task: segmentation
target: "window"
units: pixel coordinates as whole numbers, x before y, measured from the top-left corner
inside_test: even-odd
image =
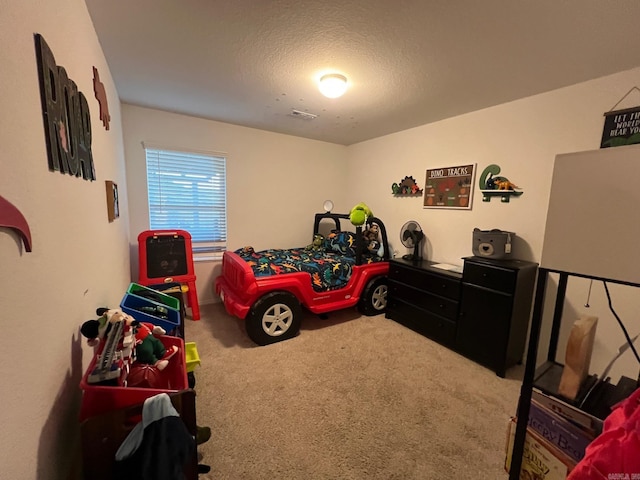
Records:
[[[214,253],[218,258],[226,248],[226,157],[214,154],[166,150],[145,146],[150,226],[150,230],[171,229],[183,229],[191,234],[194,254],[203,253]]]

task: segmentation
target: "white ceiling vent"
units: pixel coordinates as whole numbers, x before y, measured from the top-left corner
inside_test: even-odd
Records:
[[[294,108],[290,114],[290,116],[291,116],[299,118],[306,120],[311,120],[316,119],[318,115],[307,112],[300,111],[295,109]]]

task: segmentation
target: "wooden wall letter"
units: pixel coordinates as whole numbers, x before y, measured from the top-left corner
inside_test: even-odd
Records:
[[[99,73],[95,66],[93,69],[94,79],[93,77],[94,92],[95,96],[98,101],[100,108],[100,120],[102,121],[103,125],[108,132],[109,128],[110,117],[107,99],[106,92],[104,85],[100,80]]]
[[[96,180],[95,171],[91,149],[91,127],[89,107],[85,96],[79,91],[74,81],[68,78],[66,71],[63,67],[57,66],[52,52],[42,36],[35,33],[35,38],[45,133],[48,153],[49,167],[50,171],[58,171],[78,177],[82,176],[86,180]]]

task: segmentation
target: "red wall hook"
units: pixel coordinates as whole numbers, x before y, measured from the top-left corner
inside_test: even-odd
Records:
[[[20,234],[21,238],[24,243],[26,252],[31,252],[32,250],[31,233],[27,221],[20,211],[12,204],[1,196],[0,197],[0,228],[9,228],[13,229]]]

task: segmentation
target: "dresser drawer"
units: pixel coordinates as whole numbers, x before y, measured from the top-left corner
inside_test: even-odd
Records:
[[[396,264],[391,261],[389,272],[389,279],[397,281],[431,293],[449,298],[454,300],[458,300],[460,295],[460,280],[443,276],[421,269],[416,269]]]
[[[423,310],[397,299],[392,299],[387,307],[386,317],[396,321],[410,328],[415,331],[432,339],[450,348],[453,348],[456,332],[456,327],[455,323],[444,318]]]
[[[514,292],[517,276],[517,271],[510,269],[497,266],[471,262],[467,261],[464,267],[463,282],[510,294]]]
[[[407,303],[449,319],[455,322],[457,320],[458,308],[458,302],[454,300],[433,294],[428,291],[415,288],[406,284],[391,280],[388,285],[389,289],[389,299],[399,299]]]

